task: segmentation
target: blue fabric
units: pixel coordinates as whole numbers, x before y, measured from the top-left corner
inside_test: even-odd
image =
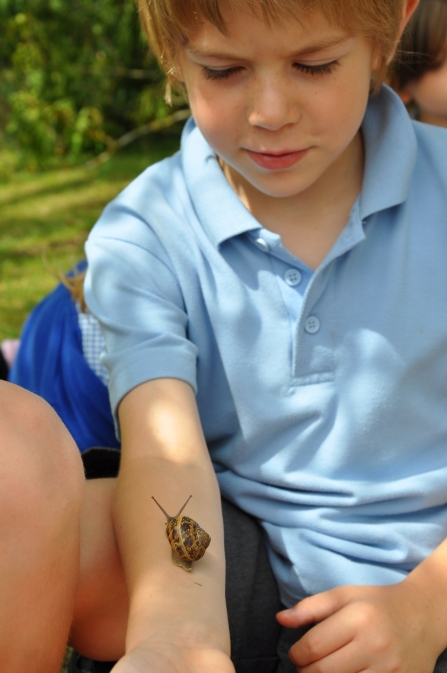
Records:
[[[66,287],[61,284],[39,303],[31,313],[24,326],[21,337],[21,343],[17,357],[9,376],[9,380],[43,397],[56,411],[74,438],[80,450],[84,451],[92,446],[118,447],[119,445],[115,435],[107,388],[90,368],[83,357],[81,333],[79,328],[77,310]]]
[[[113,409],[133,386],[157,377],[179,377],[194,387],[203,428],[223,495],[246,511],[259,518],[267,534],[272,563],[286,606],[303,596],[343,584],[387,584],[399,581],[447,536],[447,131],[411,121],[399,98],[385,86],[377,97],[371,98],[362,127],[365,144],[365,171],[362,191],[338,240],[315,273],[283,246],[279,236],[263,228],[244,207],[227,182],[213,152],[191,119],[184,130],[181,153],[148,169],[108,206],[88,239],[89,272],[86,282],[86,301],[103,326]]]

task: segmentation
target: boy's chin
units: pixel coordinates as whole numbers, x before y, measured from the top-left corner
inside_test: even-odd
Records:
[[[311,182],[296,180],[288,180],[287,173],[282,171],[269,176],[264,180],[251,180],[249,181],[253,189],[267,197],[276,198],[293,198],[306,191],[312,184]]]
[[[235,168],[234,165],[230,170],[230,174],[226,173],[228,180],[238,194],[242,195],[243,193],[254,196],[258,195],[263,198],[267,197],[278,199],[296,197],[312,187],[315,182],[317,182],[320,176],[315,174],[314,170],[310,172],[306,171],[297,172],[295,168],[265,172],[252,171],[245,166]]]

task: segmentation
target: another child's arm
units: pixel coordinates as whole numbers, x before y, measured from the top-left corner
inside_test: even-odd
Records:
[[[114,506],[114,522],[130,595],[130,608],[125,657],[114,667],[115,672],[187,673],[234,673],[229,656],[230,647],[224,588],[225,572],[222,519],[219,489],[202,431],[192,388],[185,382],[175,379],[159,379],[142,384],[128,393],[120,404],[119,412],[122,440],[122,459]],[[211,535],[212,541],[203,559],[193,565],[193,571],[189,573],[171,563],[169,544],[165,534],[166,520],[150,496],[155,496],[169,514],[177,512],[191,493],[192,497],[184,513],[197,521]]]
[[[447,646],[447,541],[444,541],[435,551],[400,583],[387,586],[343,586],[305,599],[290,609],[277,614],[278,619],[284,626],[295,628],[308,624],[317,624],[291,648],[290,656],[300,672],[311,673],[355,673],[359,672],[396,673],[433,673],[437,657]]]

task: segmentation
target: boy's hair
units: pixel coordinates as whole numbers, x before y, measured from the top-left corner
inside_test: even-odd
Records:
[[[272,23],[287,23],[292,17],[298,19],[315,10],[320,10],[327,19],[354,34],[360,34],[371,40],[382,59],[381,66],[376,74],[376,89],[380,86],[386,72],[387,62],[392,55],[395,48],[403,13],[404,0],[223,0],[228,7],[250,11],[263,17],[265,21]],[[175,76],[175,61],[179,47],[188,42],[188,36],[199,22],[205,20],[211,23],[225,34],[226,28],[219,6],[219,0],[139,0],[139,9],[141,18],[150,46],[168,77],[168,85],[178,85]]]
[[[72,275],[67,275],[57,274],[58,279],[69,291],[73,302],[79,304],[80,310],[83,314],[87,312],[87,308],[84,295],[84,283],[87,270],[79,271],[76,266],[72,271]]]
[[[419,79],[428,71],[438,68],[443,62],[447,56],[447,0],[420,0],[420,3],[408,24],[401,41],[399,52],[391,68],[391,84],[398,91],[402,91],[412,81]]]

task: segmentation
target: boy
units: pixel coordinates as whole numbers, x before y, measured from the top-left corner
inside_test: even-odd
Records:
[[[88,240],[87,305],[103,325],[112,404],[118,416],[122,442],[122,462],[116,489],[112,479],[89,484],[98,506],[83,520],[84,550],[72,642],[84,655],[99,659],[121,658],[115,672],[233,672],[224,590],[224,546],[220,493],[223,499],[232,657],[236,671],[376,672],[431,673],[447,644],[447,492],[446,445],[447,351],[446,271],[447,139],[443,130],[414,127],[400,101],[388,88],[370,96],[372,74],[376,89],[417,0],[230,1],[157,1],[140,4],[150,41],[171,79],[186,88],[194,120],[186,125],[180,154],[148,170],[108,207]],[[211,535],[211,546],[190,575],[171,563],[163,518],[152,495],[172,514],[193,494],[185,512]],[[262,523],[280,595],[276,597],[256,536],[254,518]],[[280,629],[272,614],[282,605],[290,609],[279,614]]]

